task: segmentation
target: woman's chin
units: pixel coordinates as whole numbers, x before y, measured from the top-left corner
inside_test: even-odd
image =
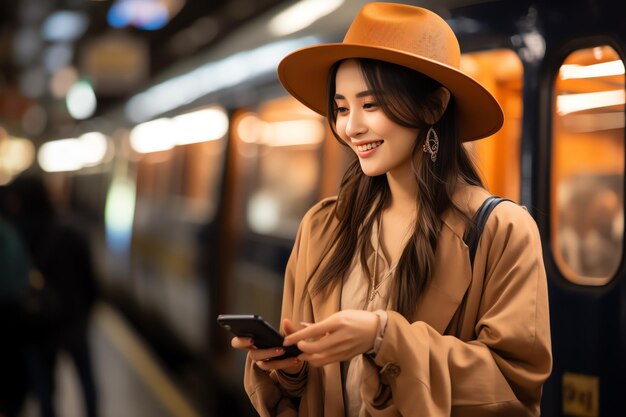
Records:
[[[386,173],[385,171],[378,168],[373,167],[365,165],[366,164],[361,164],[361,168],[363,172],[366,176],[372,177],[379,176]]]

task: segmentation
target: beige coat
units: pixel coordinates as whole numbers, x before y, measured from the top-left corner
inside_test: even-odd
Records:
[[[389,318],[382,345],[374,361],[365,359],[361,394],[370,416],[510,416],[538,416],[542,385],[551,372],[551,354],[547,286],[539,235],[535,223],[526,210],[510,202],[505,202],[496,207],[488,220],[477,252],[473,272],[470,266],[468,250],[462,239],[465,227],[463,219],[451,210],[442,216],[443,224],[438,243],[432,280],[411,322],[388,308]],[[305,369],[306,378],[289,380],[275,372],[267,375],[248,360],[245,377],[245,388],[254,406],[261,416],[344,416],[340,365],[336,363],[319,368],[309,367]],[[331,215],[336,199],[327,199],[314,206],[303,219],[285,275],[282,315],[296,321],[318,322],[339,310],[340,288],[312,297],[303,297],[305,281],[317,264],[336,221]],[[454,196],[454,202],[471,216],[489,194],[479,187],[461,186]]]

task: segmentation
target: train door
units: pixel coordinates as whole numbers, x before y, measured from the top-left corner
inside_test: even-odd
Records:
[[[544,398],[544,414],[591,417],[621,415],[626,409],[623,398],[625,392],[624,363],[624,268],[623,264],[624,240],[624,101],[625,91],[623,58],[609,42],[590,41],[570,47],[561,55],[551,85],[551,121],[546,152],[549,175],[544,185],[549,209],[548,227],[543,226],[545,260],[549,281],[554,367]]]

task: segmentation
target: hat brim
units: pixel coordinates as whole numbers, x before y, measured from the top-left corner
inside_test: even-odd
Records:
[[[343,44],[323,44],[300,49],[286,56],[278,66],[278,76],[285,89],[298,100],[316,112],[325,116],[327,111],[327,79],[330,67],[337,61],[354,58],[366,58],[386,61],[413,69],[432,78],[448,88],[455,99],[457,110],[458,134],[461,141],[470,141],[486,137],[495,133],[501,128],[504,118],[501,107],[492,95],[484,87],[467,75],[455,68],[427,58],[391,48],[341,43]]]

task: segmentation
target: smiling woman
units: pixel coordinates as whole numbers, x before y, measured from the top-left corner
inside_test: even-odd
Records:
[[[546,278],[537,226],[525,210],[512,202],[500,204],[488,220],[473,265],[462,236],[476,223],[472,219],[489,196],[463,144],[496,133],[503,124],[502,110],[490,92],[460,69],[460,50],[454,33],[440,17],[424,8],[388,3],[367,3],[356,17],[342,43],[319,45],[298,50],[284,58],[278,66],[279,80],[295,98],[326,117],[334,137],[356,155],[345,173],[337,196],[320,201],[304,215],[285,274],[282,310],[284,345],[258,350],[250,338],[232,338],[232,347],[249,350],[244,385],[259,415],[340,416],[465,416],[538,415],[543,383],[551,372],[551,355]],[[286,347],[296,344],[302,353],[296,358],[269,360],[283,354]]]

